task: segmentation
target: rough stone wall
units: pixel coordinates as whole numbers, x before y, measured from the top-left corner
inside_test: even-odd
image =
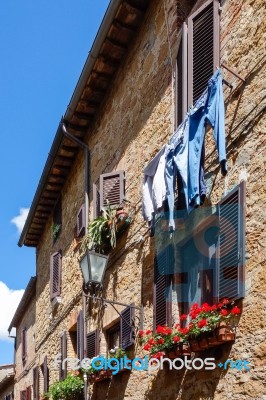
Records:
[[[266,395],[264,358],[266,353],[264,304],[265,278],[263,272],[265,257],[263,235],[265,192],[263,181],[265,167],[263,163],[263,133],[265,129],[265,118],[262,111],[265,104],[265,62],[263,58],[265,50],[265,11],[263,0],[248,0],[238,1],[228,0],[222,2],[221,25],[221,50],[222,60],[247,79],[244,85],[229,73],[225,74],[226,79],[234,84],[232,92],[225,90],[226,104],[226,121],[229,171],[226,179],[221,178],[211,136],[208,136],[206,163],[206,171],[212,183],[211,201],[214,205],[220,198],[223,192],[238,183],[240,177],[247,177],[247,251],[248,256],[246,280],[248,289],[235,345],[224,348],[223,355],[216,354],[216,358],[250,358],[252,369],[247,373],[228,371],[180,372],[164,370],[150,376],[143,372],[126,373],[93,386],[93,399],[152,399],[232,399],[263,399]],[[88,144],[91,150],[91,182],[97,182],[101,173],[122,170],[126,171],[126,197],[134,213],[134,219],[128,231],[119,239],[117,247],[111,254],[103,293],[106,298],[124,302],[144,305],[144,328],[152,327],[152,298],[154,242],[149,236],[141,215],[141,191],[144,167],[167,140],[173,129],[172,69],[169,54],[163,1],[153,0],[137,38],[116,77],[88,138]],[[72,300],[81,293],[82,279],[78,264],[79,250],[74,250],[73,234],[77,212],[84,199],[84,159],[80,153],[62,193],[62,205],[63,215],[62,232],[53,246],[51,233],[52,219],[48,223],[38,250],[37,263],[37,316],[36,347],[41,365],[44,354],[48,355],[51,383],[58,379],[58,371],[53,368],[53,357],[60,351],[60,334],[68,328],[71,317],[70,304],[72,311],[81,309],[81,299]],[[62,303],[52,317],[50,312],[49,269],[50,255],[59,249],[63,251],[62,286]],[[173,60],[177,51],[181,23],[191,8],[190,3],[167,0],[166,5]],[[88,325],[88,331],[98,327],[105,330],[118,316],[108,308],[103,311],[94,305]],[[101,333],[101,353],[106,351],[105,333]],[[74,351],[69,340],[68,354]],[[141,350],[136,346],[136,354],[141,355]],[[144,239],[143,243],[139,241],[141,235]]]
[[[34,367],[36,358],[35,355],[35,343],[36,332],[35,317],[36,319],[35,310],[35,297],[33,296],[18,326],[16,332],[16,356],[15,360],[16,364],[15,373],[15,399],[20,399],[20,391],[24,390],[33,384],[33,375],[32,368]],[[28,329],[27,330],[26,337],[26,354],[27,354],[25,362],[22,361],[22,352],[21,333],[24,328]]]

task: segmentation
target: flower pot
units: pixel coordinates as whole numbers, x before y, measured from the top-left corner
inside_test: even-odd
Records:
[[[191,355],[191,349],[189,345],[190,344],[182,343],[180,345],[180,355],[190,357]]]
[[[175,359],[176,357],[176,353],[174,349],[170,350],[166,350],[166,357],[170,359]]]
[[[219,343],[230,342],[235,340],[235,334],[232,328],[224,322],[221,322],[217,328],[215,330],[215,334]]]
[[[191,351],[194,352],[199,352],[203,350],[200,346],[198,340],[195,338],[191,338],[190,340],[189,338],[189,343]]]
[[[202,349],[200,350],[204,350],[208,348],[209,347],[208,342],[207,334],[202,334],[199,338],[198,340],[199,344],[199,347]]]

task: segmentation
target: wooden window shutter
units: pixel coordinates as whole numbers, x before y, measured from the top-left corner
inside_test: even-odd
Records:
[[[100,209],[104,208],[109,202],[109,205],[114,206],[120,205],[124,201],[125,195],[125,186],[124,171],[119,171],[117,172],[109,173],[100,175]]]
[[[161,252],[155,257],[154,272],[154,300],[153,298],[154,305],[153,309],[154,313],[154,329],[155,331],[158,325],[171,325],[172,321],[172,312],[171,295],[172,297],[171,289],[174,264],[173,253],[173,248],[170,244]]]
[[[39,400],[39,369],[37,365],[33,370],[33,399],[35,400]]]
[[[64,370],[63,368],[63,360],[67,358],[67,335],[66,331],[64,331],[61,336],[60,339],[60,344],[61,360],[60,377],[61,380],[65,379],[67,376],[67,365],[64,366],[65,368]]]
[[[50,265],[50,292],[51,300],[57,296],[60,296],[61,292],[61,270],[62,266],[61,265],[62,261],[62,257],[61,252],[56,252],[51,256]]]
[[[135,340],[134,318],[134,313],[135,309],[133,307],[127,306],[121,313],[121,322],[120,326],[121,332],[120,337],[121,335],[121,347],[124,351],[125,350],[133,344],[134,344]]]
[[[43,377],[44,389],[44,393],[47,393],[49,389],[49,374],[48,365],[47,356],[44,357],[43,370]]]
[[[27,392],[28,391],[24,390],[20,392],[20,400],[27,400]]]
[[[221,200],[219,204],[219,244],[217,270],[217,278],[218,300],[219,301],[224,298],[235,299],[239,299],[244,297],[245,285],[244,286],[245,244],[245,181],[242,181],[239,185]]]
[[[220,58],[219,51],[220,45],[219,30],[220,32],[219,23],[219,0],[208,0],[194,13],[188,18],[188,105],[192,106],[201,95],[207,86],[208,81],[219,64],[220,66]]]
[[[27,354],[27,329],[25,328],[24,327],[21,333],[21,338],[22,354],[22,360],[25,361]]]
[[[31,386],[29,386],[28,388],[27,386],[26,393],[26,398],[27,400],[31,400]]]
[[[100,193],[96,184],[93,184],[93,219],[94,219],[100,216]]]
[[[187,110],[187,25],[184,21],[182,28],[181,39],[177,55],[176,64],[176,76],[175,80],[176,84],[176,127],[178,127],[185,117]]]
[[[84,316],[83,311],[80,311],[78,315],[77,322],[77,357],[80,359],[78,360],[83,360],[84,356]]]
[[[84,234],[86,226],[85,215],[85,204],[83,204],[80,208],[77,215],[77,237],[79,237],[83,234]]]
[[[96,356],[99,355],[99,333],[98,329],[96,329],[88,334],[87,337],[87,357],[91,359]]]

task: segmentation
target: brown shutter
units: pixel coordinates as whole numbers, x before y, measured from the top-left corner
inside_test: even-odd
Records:
[[[47,393],[49,389],[49,373],[47,360],[47,356],[44,357],[43,370],[43,375],[44,389],[44,393]]]
[[[35,400],[39,400],[39,369],[37,365],[33,370],[33,399]]]
[[[77,355],[80,361],[84,359],[84,318],[83,311],[80,311],[78,315],[77,322]]]
[[[176,66],[176,127],[180,125],[184,118],[187,111],[187,24],[183,22],[182,30],[182,34],[180,43],[177,55]]]
[[[27,329],[25,328],[24,327],[21,333],[21,338],[22,354],[22,360],[25,361],[27,354]]]
[[[194,13],[188,18],[188,105],[191,106],[201,95],[205,89],[208,81],[219,64],[220,66],[219,43],[220,41],[219,36],[219,0],[208,0]]]
[[[100,209],[105,206],[109,203],[111,206],[115,206],[119,205],[124,201],[125,195],[125,186],[124,171],[119,171],[117,172],[109,173],[100,175]]]
[[[121,325],[120,323],[121,329],[121,347],[124,351],[125,350],[133,344],[134,344],[135,339],[134,320],[134,308],[129,306],[122,310],[121,315]]]
[[[219,226],[220,230],[219,235],[219,244],[218,259],[217,278],[218,300],[225,298],[236,299],[243,298],[245,289],[244,280],[245,248],[245,182],[243,181],[233,190],[220,201],[219,206]]]
[[[94,219],[100,216],[100,193],[96,184],[93,184],[93,219]]]
[[[64,366],[66,368],[64,369],[62,368],[63,366],[63,360],[67,358],[67,335],[66,331],[64,331],[61,336],[60,339],[60,343],[61,361],[60,374],[59,378],[62,380],[66,378],[67,376],[67,365]]]
[[[174,268],[173,247],[169,245],[155,257],[154,274],[154,319],[153,317],[154,325],[154,330],[156,330],[157,326],[166,324],[171,325],[172,321],[172,306],[171,302],[172,298],[172,279]]]
[[[51,256],[50,267],[50,291],[51,301],[55,296],[60,296],[61,292],[61,258],[62,260],[61,252],[56,252]]]
[[[87,357],[91,359],[96,356],[99,355],[99,333],[98,329],[91,332],[87,335]]]
[[[77,216],[77,237],[80,237],[83,233],[84,235],[86,223],[85,218],[85,204],[83,204],[79,210]]]
[[[26,393],[26,398],[27,400],[31,400],[31,386],[29,386],[28,388],[27,386]]]

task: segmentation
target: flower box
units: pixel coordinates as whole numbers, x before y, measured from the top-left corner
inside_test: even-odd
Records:
[[[92,383],[96,383],[104,380],[109,379],[112,377],[112,371],[110,370],[101,370],[96,374],[91,374],[89,377],[89,381],[92,385]]]

